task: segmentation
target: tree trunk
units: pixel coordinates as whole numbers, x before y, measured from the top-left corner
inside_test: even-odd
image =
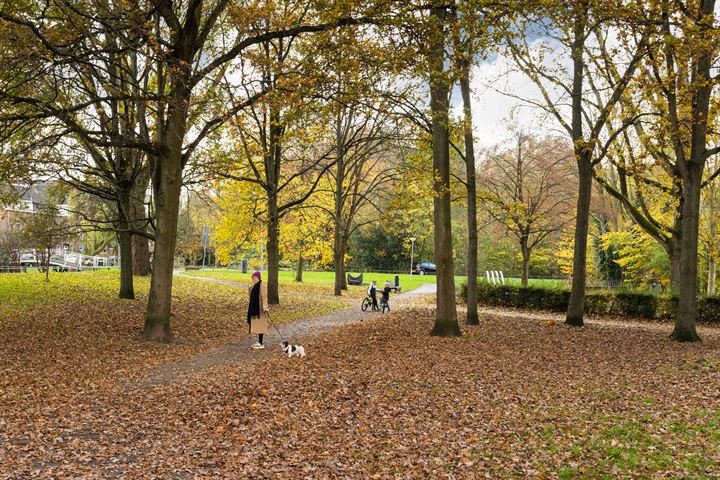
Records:
[[[342,271],[342,280],[341,289],[347,291],[348,289],[347,276],[347,272],[345,262],[345,254],[347,250],[347,242],[343,240],[342,247],[342,259],[341,263]]]
[[[334,295],[341,296],[344,284],[344,260],[343,237],[344,228],[343,221],[343,207],[345,172],[345,138],[343,134],[342,111],[337,114],[335,126],[336,128],[336,163],[334,197],[334,232],[333,249],[335,278]]]
[[[151,261],[148,238],[137,234],[132,234],[132,272],[136,275],[145,276],[151,274]],[[139,213],[136,209],[137,205],[131,207],[133,214]],[[134,216],[133,218],[137,219],[141,217]],[[142,215],[145,214],[141,212],[138,214]]]
[[[573,326],[583,326],[585,292],[586,282],[587,241],[589,222],[593,173],[588,153],[579,153],[577,159],[579,177],[578,196],[576,211],[576,220],[575,227],[572,287],[565,324]]]
[[[152,181],[156,220],[155,240],[149,296],[143,335],[145,339],[152,341],[171,342],[173,338],[171,327],[171,306],[173,275],[181,190],[183,181],[182,173],[183,169],[182,147],[185,134],[189,93],[185,87],[190,72],[185,70],[184,75],[179,75],[172,80],[173,101],[168,103],[167,125],[158,131],[159,142],[165,146],[165,153],[152,159]]]
[[[339,224],[339,220],[336,219],[335,226],[333,248],[333,257],[335,274],[334,295],[339,296],[342,294],[344,271],[344,254],[342,246],[342,239],[341,228]]]
[[[520,245],[522,257],[522,262],[521,287],[527,287],[529,278],[530,250],[528,247],[528,237],[521,237],[520,241]]]
[[[474,145],[472,126],[472,117],[469,72],[470,64],[466,59],[462,65],[462,75],[460,81],[462,100],[463,98],[465,155],[467,191],[467,215],[468,227],[467,250],[467,325],[479,325],[479,321],[477,309],[478,295],[477,288],[478,266],[477,214],[477,202]]]
[[[586,12],[581,9],[574,16],[572,52],[573,66],[573,79],[571,96],[572,104],[571,120],[572,137],[578,169],[578,195],[576,215],[572,287],[565,324],[573,326],[583,326],[586,277],[587,237],[589,221],[593,174],[593,167],[591,161],[592,147],[586,143],[583,134],[583,109],[582,102],[583,98],[584,66],[584,44],[586,37],[585,27],[587,20]]]
[[[277,197],[272,197],[270,201],[269,210],[269,219],[267,231],[267,250],[268,268],[267,275],[268,303],[271,305],[279,305],[279,233],[277,211],[277,204],[272,199]]]
[[[268,267],[267,278],[268,302],[271,306],[279,304],[279,214],[278,199],[282,154],[282,148],[281,139],[284,127],[282,123],[279,108],[273,101],[269,103],[269,149],[266,153],[266,178],[268,201],[267,251]]]
[[[135,275],[145,276],[151,274],[151,266],[149,246],[149,240],[145,237],[136,234],[132,236],[132,270]]]
[[[132,234],[126,230],[121,230],[118,234],[118,239],[120,254],[120,288],[119,297],[122,299],[134,299],[133,269]]]
[[[131,204],[129,192],[124,189],[119,192],[119,200],[117,206],[119,210],[118,239],[120,254],[120,286],[119,297],[122,299],[134,299],[133,270],[132,239],[133,235],[130,231],[131,225]]]
[[[437,268],[437,302],[435,324],[430,334],[436,336],[461,336],[457,320],[451,230],[451,222],[449,142],[448,124],[449,96],[450,83],[445,71],[445,24],[448,11],[444,8],[431,8],[431,17],[436,27],[432,33],[430,59],[430,99],[432,116],[433,164],[435,174],[434,191],[434,229],[435,261]]]
[[[296,282],[302,282],[303,278],[303,271],[304,261],[303,254],[304,253],[300,252],[298,258],[295,279]]]
[[[145,198],[149,182],[149,175],[146,167],[136,180],[130,193],[130,212],[131,220],[135,229],[141,230],[146,230],[148,213],[145,206]],[[132,270],[135,275],[145,276],[151,274],[151,264],[149,246],[149,240],[141,235],[135,234],[132,237]]]
[[[716,285],[717,263],[717,239],[716,241],[718,226],[717,217],[718,189],[717,184],[715,182],[708,184],[708,199],[707,203],[708,219],[708,238],[709,236],[707,259],[708,257],[707,295],[715,295]]]
[[[148,304],[143,334],[145,339],[153,341],[172,342],[172,334],[170,321],[171,309],[171,299],[178,218],[182,180],[180,149],[179,144],[174,154],[158,159],[153,176],[153,184],[156,215],[156,237],[152,268],[152,273]]]
[[[50,261],[51,263],[51,246],[46,247],[45,266],[45,282],[49,284]]]
[[[337,254],[336,261],[339,261],[338,266],[340,273],[339,279],[341,291],[342,290],[348,291],[347,272],[345,262],[345,254],[347,250],[347,242],[343,234],[340,239],[339,247],[339,251]]]
[[[698,233],[699,229],[700,194],[702,177],[702,162],[699,169],[696,164],[686,166],[688,172],[684,179],[681,202],[682,217],[681,222],[681,249],[680,253],[678,286],[679,300],[674,329],[671,336],[676,340],[683,342],[700,340],[696,330],[697,294]]]
[[[188,159],[183,157],[183,145],[186,132],[191,93],[189,82],[195,52],[193,42],[194,35],[198,33],[202,10],[202,3],[197,3],[192,11],[186,17],[182,33],[176,33],[180,38],[172,51],[174,57],[168,60],[175,64],[167,73],[169,80],[169,101],[160,105],[157,111],[155,136],[158,144],[162,147],[158,155],[150,156],[150,168],[156,219],[154,252],[148,304],[143,332],[143,336],[146,340],[168,342],[172,342],[171,317],[172,287],[181,189],[182,189],[184,163]],[[165,88],[165,78],[160,74],[158,88]]]
[[[707,290],[707,295],[715,295],[716,287],[716,281],[717,265],[715,257],[708,257],[708,267]]]

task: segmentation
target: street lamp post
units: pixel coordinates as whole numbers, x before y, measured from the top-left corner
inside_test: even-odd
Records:
[[[416,241],[416,237],[412,237],[410,238],[411,244],[411,254],[410,277],[412,277],[414,260],[414,242]]]

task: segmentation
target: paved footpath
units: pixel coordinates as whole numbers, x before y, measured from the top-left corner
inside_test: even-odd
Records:
[[[264,338],[265,350],[254,350],[250,347],[256,340],[255,336],[247,337],[236,343],[228,344],[213,348],[188,358],[161,365],[150,371],[146,378],[141,382],[140,386],[149,387],[160,385],[183,379],[210,367],[238,363],[250,359],[262,358],[277,352],[282,340],[276,329],[271,326]],[[283,336],[294,343],[301,343],[303,339],[318,336],[331,330],[359,322],[381,314],[373,312],[362,312],[358,305],[335,311],[328,314],[282,324],[278,327]],[[436,292],[436,284],[424,284],[416,289],[394,296],[391,304],[393,308],[402,308],[403,302]],[[188,276],[186,277],[232,286],[246,288],[239,283],[202,277]]]

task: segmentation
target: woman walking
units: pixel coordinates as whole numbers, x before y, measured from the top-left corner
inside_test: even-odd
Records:
[[[267,287],[262,283],[260,271],[257,271],[252,274],[252,283],[249,288],[250,295],[247,318],[250,334],[258,334],[258,341],[251,348],[260,349],[264,348],[263,341],[263,336],[267,330],[267,313],[269,310],[267,296]]]

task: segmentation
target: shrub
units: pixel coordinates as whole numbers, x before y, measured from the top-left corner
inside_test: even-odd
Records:
[[[656,296],[650,293],[621,290],[617,291],[592,291],[587,293],[585,300],[585,312],[591,314],[623,316],[636,318],[670,320],[674,318],[678,303],[677,296]],[[507,285],[491,285],[487,283],[478,283],[478,304],[490,306],[522,308],[563,312],[567,310],[570,294],[569,290],[560,288],[532,287],[522,287]],[[716,296],[699,298],[697,317],[698,322],[720,323],[720,297]],[[463,301],[467,301],[467,284],[461,284],[460,296]]]
[[[676,295],[665,295],[658,297],[656,312],[656,318],[666,320],[670,320],[674,318],[677,309],[678,299]]]
[[[716,296],[710,296],[702,298],[698,302],[698,321],[710,323],[716,323],[720,322],[720,297]]]
[[[656,314],[657,301],[657,297],[650,293],[620,291],[616,293],[611,293],[614,304],[614,309],[610,313],[612,314],[650,319],[654,319]]]
[[[585,311],[592,314],[605,315],[614,313],[615,302],[614,302],[612,297],[608,291],[592,291],[587,293],[585,300]]]

